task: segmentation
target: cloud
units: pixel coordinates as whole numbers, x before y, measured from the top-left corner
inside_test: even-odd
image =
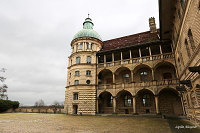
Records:
[[[88,13],[89,13],[94,23],[94,28],[101,36],[105,40],[128,35],[149,30],[148,23],[148,18],[154,16],[156,19],[157,26],[159,26],[158,9],[158,1],[156,0],[151,1],[147,0],[134,1],[130,0],[108,0],[110,1],[102,0],[100,1],[88,0],[22,0],[9,0],[0,2],[0,68],[7,68],[6,75],[7,79],[6,82],[8,86],[8,95],[10,100],[18,100],[25,105],[32,105],[39,99],[43,99],[47,105],[56,100],[61,102],[64,101],[67,75],[67,59],[71,52],[70,43],[75,33],[82,29],[82,24]]]

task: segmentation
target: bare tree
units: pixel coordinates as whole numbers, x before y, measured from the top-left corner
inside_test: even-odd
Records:
[[[34,105],[34,106],[38,107],[45,106],[45,104],[43,100],[41,99],[37,101],[36,101]]]
[[[52,105],[52,106],[56,106],[56,107],[60,106],[59,102],[55,100]]]
[[[7,93],[7,88],[8,88],[6,84],[4,84],[4,83],[6,79],[4,76],[0,76],[0,82],[1,80],[0,89],[0,99],[7,100],[8,100],[8,97],[6,93]],[[0,71],[1,72],[3,73],[7,70],[5,68],[1,68]]]

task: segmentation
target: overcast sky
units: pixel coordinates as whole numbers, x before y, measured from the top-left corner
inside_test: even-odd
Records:
[[[52,104],[55,100],[63,103],[65,96],[65,90],[67,75],[67,60],[71,50],[70,43],[75,33],[82,29],[82,24],[88,13],[92,19],[94,24],[94,28],[100,35],[103,40],[107,40],[149,30],[148,19],[153,16],[156,18],[157,27],[159,27],[159,23],[158,0],[0,0],[0,68],[7,68],[5,75],[7,79],[6,83],[8,86],[8,95],[10,100],[17,100],[24,105],[34,105],[34,102],[42,98],[47,105]]]

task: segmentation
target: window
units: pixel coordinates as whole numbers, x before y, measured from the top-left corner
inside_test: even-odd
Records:
[[[87,42],[86,45],[87,45],[87,49],[91,49],[91,44]]]
[[[80,76],[80,71],[75,71],[75,76]]]
[[[193,37],[192,32],[192,30],[190,28],[188,31],[188,35],[189,41],[193,52],[195,50],[195,46]]]
[[[187,39],[185,39],[185,44],[187,53],[189,58],[190,58],[191,55],[190,50],[189,48]]]
[[[79,80],[75,80],[74,83],[74,85],[78,85],[79,84]]]
[[[87,63],[90,64],[91,64],[91,57],[89,56],[87,56]]]
[[[111,107],[113,106],[113,97],[111,95],[108,99],[108,105],[106,106]]]
[[[71,74],[70,72],[69,78],[71,78]]]
[[[124,106],[126,107],[130,107],[132,104],[131,100],[131,96],[129,95],[125,95],[124,100]]]
[[[72,64],[72,58],[71,60],[71,66]]]
[[[181,0],[181,5],[184,10],[185,7],[185,0]]]
[[[91,71],[89,70],[86,71],[86,76],[90,76],[91,75]]]
[[[145,71],[144,71],[140,73],[140,79],[142,82],[147,81],[148,76],[147,78],[148,73]]]
[[[76,57],[76,64],[80,64],[81,58],[80,57]]]
[[[73,95],[73,99],[76,100],[78,100],[78,93],[76,91]]]
[[[83,43],[80,43],[80,47],[78,48],[82,49],[83,47]]]
[[[123,76],[125,84],[126,83],[128,83],[130,78],[129,74],[124,74]]]
[[[74,52],[74,45],[72,48],[72,52]]]
[[[88,80],[87,79],[86,84],[90,84],[90,80]]]
[[[149,94],[145,94],[142,99],[143,106],[147,107],[150,106],[150,95]]]

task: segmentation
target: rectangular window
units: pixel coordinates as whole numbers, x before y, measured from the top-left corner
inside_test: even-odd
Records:
[[[83,44],[81,42],[80,44],[80,49],[84,48],[83,47]]]
[[[91,75],[91,71],[89,70],[86,71],[86,76],[90,76]]]
[[[87,56],[87,63],[90,64],[91,62],[91,57],[89,56]]]
[[[87,49],[91,49],[91,44],[87,43]]]
[[[78,85],[79,84],[79,80],[75,80],[74,83],[74,85]]]
[[[80,64],[81,57],[80,59],[80,57],[76,57],[76,64]]]
[[[75,76],[80,76],[80,71],[75,71]]]
[[[73,94],[73,98],[74,100],[78,100],[78,93],[77,92]]]

